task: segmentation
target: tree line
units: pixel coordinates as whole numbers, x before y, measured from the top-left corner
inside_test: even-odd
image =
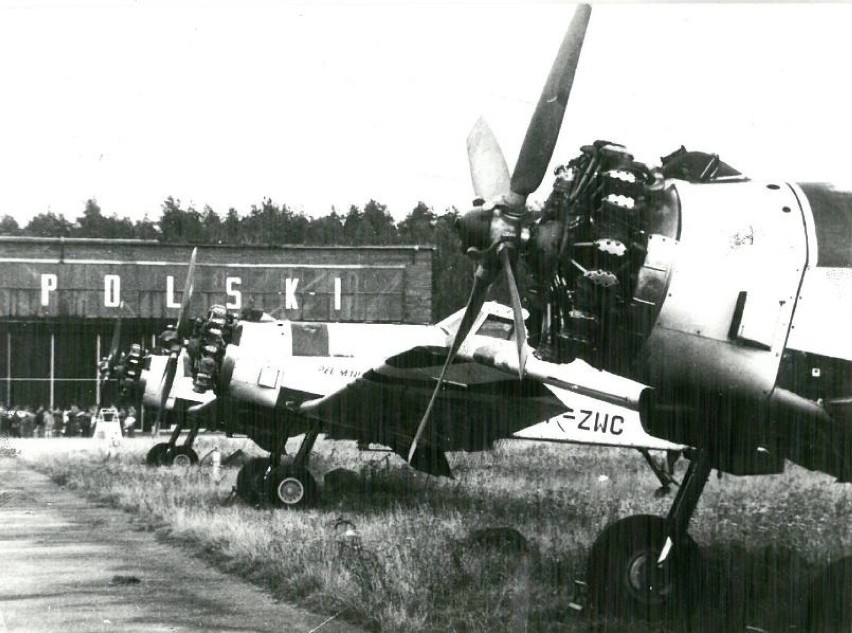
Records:
[[[345,214],[333,210],[330,214],[315,218],[265,199],[244,215],[231,208],[223,217],[207,205],[201,212],[191,206],[183,208],[180,201],[170,197],[161,204],[161,216],[155,221],[147,217],[134,222],[128,218],[104,214],[95,199],[88,200],[81,215],[74,221],[50,211],[35,216],[22,228],[9,214],[0,219],[0,235],[127,239],[152,239],[167,243],[247,245],[273,245],[300,244],[321,246],[432,245],[436,248],[433,272],[433,305],[436,318],[440,319],[465,305],[470,290],[474,268],[472,262],[463,254],[453,227],[459,214],[454,207],[439,215],[424,202],[419,202],[403,220],[396,223],[384,205],[372,199],[361,208],[353,204]]]

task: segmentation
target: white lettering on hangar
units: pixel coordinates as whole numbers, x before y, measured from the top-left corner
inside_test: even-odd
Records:
[[[187,248],[137,241],[88,240],[41,238],[0,238],[0,403],[60,406],[114,401],[116,385],[99,380],[97,364],[107,351],[122,300],[126,307],[122,328],[122,346],[132,340],[146,348],[154,346],[163,323],[174,319],[183,296],[189,254]],[[211,248],[199,256],[191,314],[196,315],[217,302],[232,311],[263,310],[277,317],[312,322],[335,321],[396,321],[420,323],[431,322],[432,251],[413,247],[370,249],[326,248],[288,248],[276,249],[246,247],[238,250]]]
[[[103,274],[103,306],[109,308],[119,307],[122,299],[121,291],[122,283],[122,275],[114,274]],[[53,273],[40,273],[40,306],[45,307],[50,307],[52,298],[57,291],[61,290],[58,274]],[[225,308],[238,310],[243,307],[241,286],[243,282],[242,277],[228,276],[225,280],[225,295],[228,297]],[[298,310],[299,306],[297,294],[300,278],[296,277],[284,277],[284,308],[288,310]],[[167,308],[180,308],[181,304],[175,288],[177,282],[174,275],[166,275],[164,293]],[[333,277],[334,310],[341,310],[342,282],[340,277]]]

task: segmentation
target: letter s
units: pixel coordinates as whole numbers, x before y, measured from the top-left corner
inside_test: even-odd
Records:
[[[242,295],[240,290],[233,287],[241,284],[241,278],[237,277],[226,277],[226,294],[233,300],[226,302],[226,308],[239,310],[242,306]]]

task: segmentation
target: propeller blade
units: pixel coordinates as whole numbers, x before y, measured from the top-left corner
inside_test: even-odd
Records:
[[[96,405],[100,410],[101,400],[101,387],[106,378],[113,377],[113,372],[118,358],[120,341],[121,324],[125,303],[121,300],[118,314],[112,336],[109,352],[105,359],[99,363],[97,377],[97,386],[96,391],[98,395],[96,399]]]
[[[195,264],[196,262],[197,248],[193,248],[188,268],[178,320],[176,326],[176,331],[181,341],[185,336],[185,330],[189,321],[188,314],[189,305],[194,287]]]
[[[419,424],[408,454],[407,462],[411,463],[430,416],[433,407],[447,371],[461,345],[467,337],[485,301],[488,289],[495,278],[498,270],[480,265],[475,273],[473,287],[462,319],[455,334],[439,378],[424,415]]]
[[[161,396],[160,405],[153,430],[154,436],[158,433],[165,414],[166,405],[176,376],[179,358],[189,321],[188,310],[194,287],[194,279],[196,266],[197,246],[192,252],[188,267],[179,315],[175,328],[175,333],[180,349],[171,351],[160,386]]]
[[[587,3],[578,6],[571,23],[558,52],[527,130],[511,180],[511,191],[524,197],[537,190],[543,179],[552,156],[562,123],[592,8]]]
[[[168,360],[164,374],[160,384],[160,404],[152,433],[155,437],[159,433],[160,427],[164,417],[168,399],[170,395],[176,374],[178,365],[178,353],[172,353]]]
[[[153,437],[157,437],[163,420],[163,412],[162,414],[163,408],[158,409],[154,424],[151,432]]]
[[[467,147],[470,169],[474,192],[477,198],[488,201],[492,200],[498,196],[509,193],[510,174],[503,153],[495,136],[485,120],[480,117],[475,124],[467,139]]]
[[[526,344],[527,337],[520,297],[508,250],[505,248],[501,250],[501,259],[512,304],[514,320],[514,326],[519,358],[519,379],[523,379],[528,352],[528,348]]]
[[[108,359],[109,359],[109,369],[112,370],[118,355],[118,351],[120,343],[120,338],[121,326],[125,303],[123,300],[120,302],[118,315],[113,333]]]
[[[217,398],[215,395],[209,400],[190,406],[187,410],[187,415],[197,415],[210,409],[216,404]]]

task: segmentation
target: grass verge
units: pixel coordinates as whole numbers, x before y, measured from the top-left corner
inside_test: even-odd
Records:
[[[587,553],[598,533],[609,522],[633,514],[665,514],[672,498],[655,499],[656,482],[638,453],[510,441],[487,453],[450,455],[455,480],[435,479],[410,471],[396,456],[358,452],[351,443],[319,441],[311,465],[317,475],[341,467],[358,473],[326,491],[316,507],[299,512],[248,507],[234,500],[231,492],[238,468],[224,468],[217,483],[208,467],[150,469],[141,463],[153,440],[140,437],[110,451],[78,439],[22,441],[20,459],[51,476],[58,484],[136,514],[142,525],[266,589],[279,598],[326,614],[335,614],[375,631],[561,631],[626,630],[617,623],[594,621],[569,607],[574,579],[584,578]],[[820,567],[852,551],[849,517],[852,512],[852,487],[832,484],[830,478],[793,467],[783,476],[711,479],[691,525],[691,533],[703,550],[710,589],[689,629],[707,621],[723,622],[724,630],[744,630],[747,624],[770,630],[787,630],[808,581]],[[202,457],[217,442],[224,456],[239,448],[249,455],[262,454],[248,441],[202,436],[195,445]]]

